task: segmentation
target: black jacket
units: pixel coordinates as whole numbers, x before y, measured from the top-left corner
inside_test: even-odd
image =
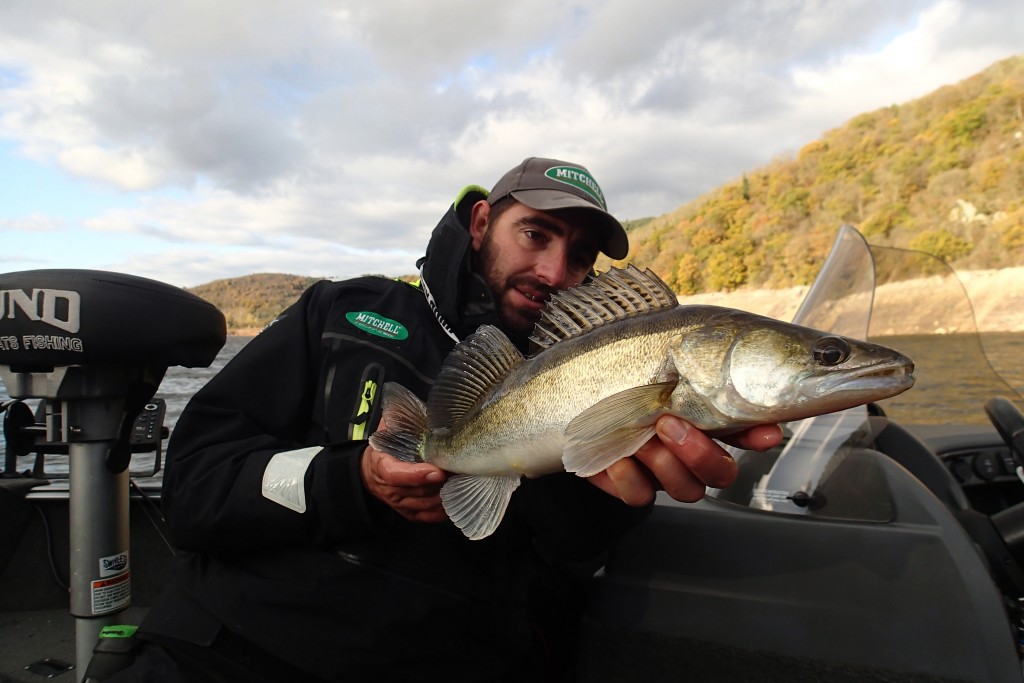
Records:
[[[147,619],[143,629],[207,644],[222,627],[306,672],[327,680],[390,679],[411,674],[419,680],[481,680],[481,670],[511,680],[545,667],[545,647],[558,659],[571,652],[571,627],[580,607],[582,581],[594,571],[608,542],[646,512],[627,507],[579,478],[564,473],[526,481],[514,495],[507,516],[493,537],[469,542],[451,523],[409,523],[364,490],[358,464],[368,436],[378,420],[380,389],[385,381],[400,382],[424,399],[455,341],[445,327],[461,338],[484,322],[496,322],[494,305],[485,285],[470,270],[466,212],[483,194],[472,190],[453,205],[434,231],[420,270],[436,310],[420,286],[377,277],[317,283],[245,348],[192,399],[176,425],[168,450],[163,499],[172,542],[184,551],[170,595]],[[301,513],[263,496],[265,471],[275,454],[323,445],[304,472],[305,509]],[[179,605],[189,603],[181,591],[213,618],[208,620]]]

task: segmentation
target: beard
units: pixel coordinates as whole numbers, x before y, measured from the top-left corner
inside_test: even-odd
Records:
[[[506,275],[498,266],[499,256],[491,238],[493,232],[489,229],[484,236],[479,250],[476,254],[477,271],[486,283],[494,301],[503,331],[519,346],[525,344],[543,312],[542,308],[515,305],[511,299],[518,292],[527,291],[541,293],[544,301],[548,301],[557,290],[546,285],[536,278],[527,274]]]

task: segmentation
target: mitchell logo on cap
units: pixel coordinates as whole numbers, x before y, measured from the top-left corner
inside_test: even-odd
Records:
[[[586,227],[592,226],[602,231],[604,242],[599,248],[612,259],[624,259],[628,253],[628,238],[622,224],[608,212],[604,194],[597,182],[585,167],[563,160],[534,157],[529,157],[501,177],[486,199],[492,205],[508,196],[536,211],[552,212],[583,209],[590,212],[589,219],[578,223]]]
[[[582,190],[594,198],[603,209],[607,210],[607,205],[602,191],[595,179],[583,169],[569,166],[555,166],[545,171],[544,175],[554,180],[568,184]]]

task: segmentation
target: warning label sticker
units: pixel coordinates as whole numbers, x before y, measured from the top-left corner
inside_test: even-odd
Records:
[[[120,609],[127,606],[130,602],[131,591],[130,584],[130,572],[127,571],[117,576],[91,581],[92,614],[102,614]]]
[[[760,504],[761,506],[773,504],[783,504],[791,502],[792,496],[788,491],[759,488],[755,488],[752,494],[752,498],[751,502]]]

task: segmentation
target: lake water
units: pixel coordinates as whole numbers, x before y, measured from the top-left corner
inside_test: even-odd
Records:
[[[880,402],[887,414],[897,421],[909,424],[989,424],[983,408],[986,401],[994,395],[1005,395],[1024,408],[1024,333],[987,333],[982,335],[925,335],[880,337],[872,340],[900,350],[915,361],[916,386],[899,396]]]
[[[164,425],[172,430],[189,399],[197,391],[214,375],[219,372],[234,355],[250,341],[251,337],[230,336],[212,364],[206,368],[170,367],[158,389],[156,396],[165,400],[167,407]],[[132,472],[152,470],[153,454],[134,454],[131,468]],[[67,473],[67,456],[54,455],[47,457],[47,472]],[[32,468],[35,456],[18,457],[18,472]],[[3,463],[6,451],[6,441],[0,437],[0,464]],[[8,395],[2,381],[0,381],[0,400],[7,400]],[[29,401],[34,408],[37,402]]]
[[[874,340],[897,349],[914,359],[917,364],[917,382],[914,388],[899,396],[881,403],[890,418],[909,424],[989,424],[982,405],[992,396],[999,394],[1010,396],[1024,409],[1024,333],[989,333],[981,337],[969,335],[942,335],[881,337]],[[210,368],[169,368],[156,394],[167,401],[166,426],[172,429],[189,398],[231,359],[252,338],[248,337],[230,337]],[[52,455],[53,465],[47,464],[48,471],[66,471],[66,458]],[[135,456],[132,471],[152,467],[145,454]],[[31,468],[31,457],[19,459],[18,471]],[[0,399],[7,400],[6,390],[0,382]],[[0,463],[5,449],[5,443],[0,438]]]

